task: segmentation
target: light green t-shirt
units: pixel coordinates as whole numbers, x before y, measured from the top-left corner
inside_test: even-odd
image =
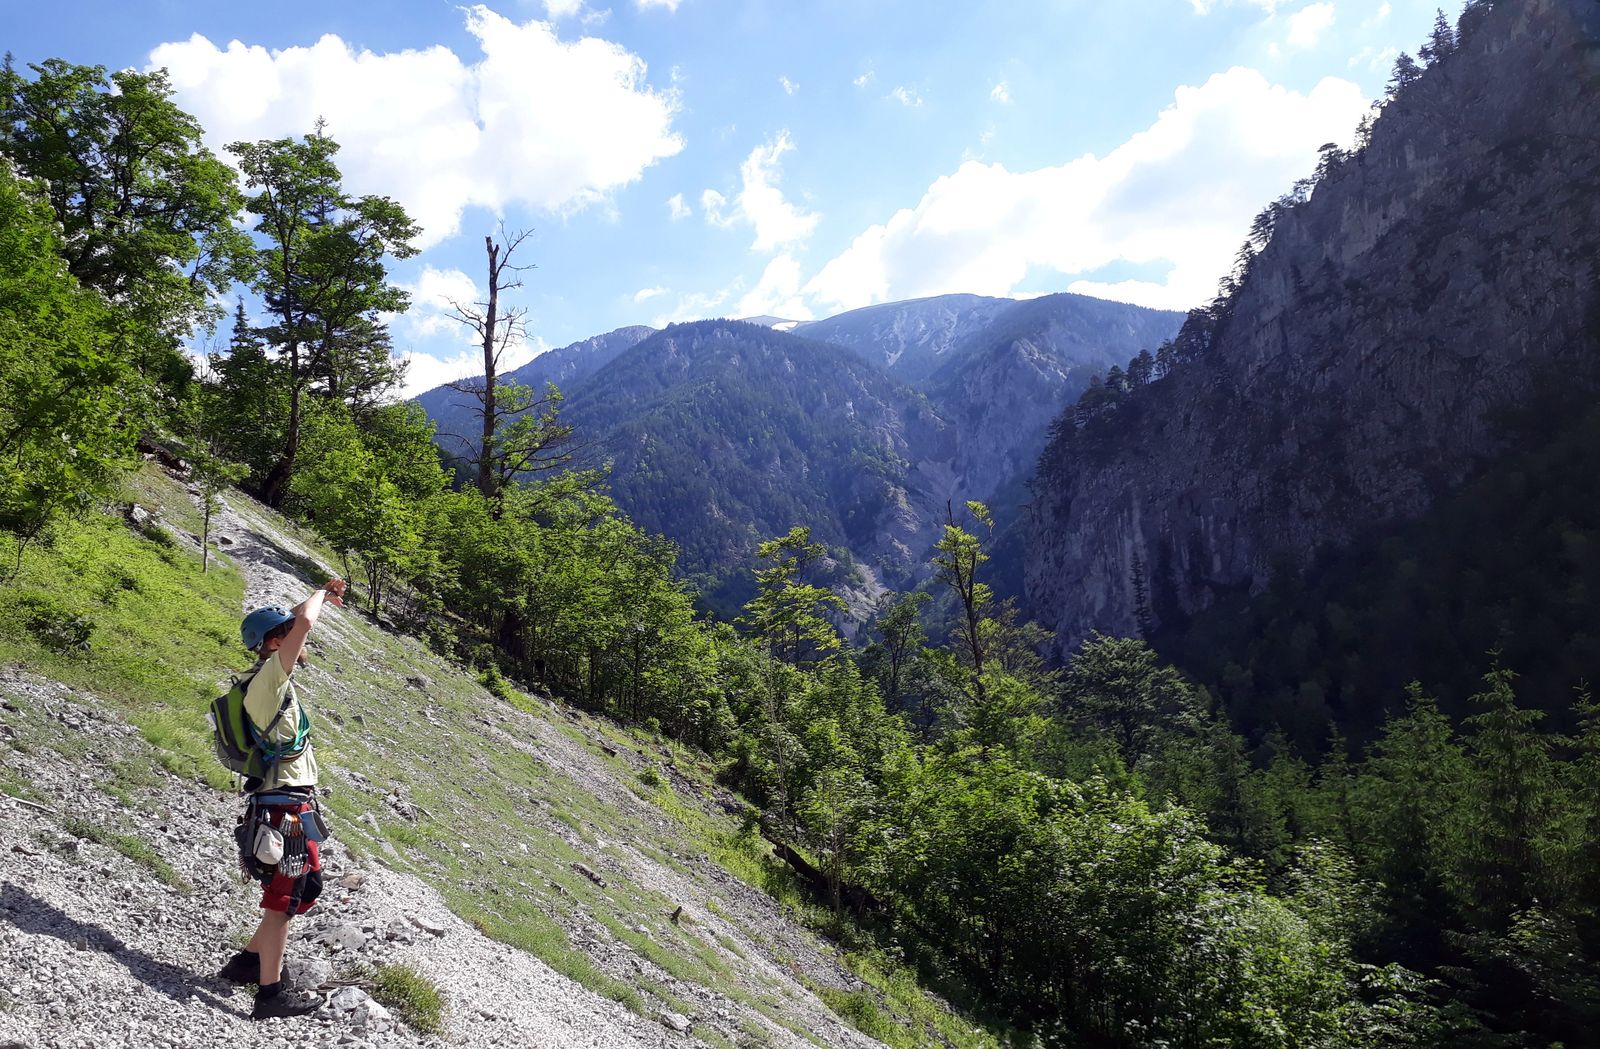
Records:
[[[294,741],[301,714],[300,702],[290,675],[283,670],[281,660],[275,652],[264,662],[247,689],[244,699],[245,709],[258,731],[263,731],[276,715],[286,696],[289,700],[289,705],[269,736],[269,741],[275,743]],[[317,784],[318,772],[312,748],[308,741],[306,749],[295,759],[280,762],[265,778],[262,789],[272,789],[288,786],[313,786]]]

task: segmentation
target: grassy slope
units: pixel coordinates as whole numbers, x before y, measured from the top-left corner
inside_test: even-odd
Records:
[[[763,916],[747,885],[775,894],[791,913],[809,910],[765,845],[710,802],[712,768],[703,756],[514,690],[502,700],[413,640],[385,632],[363,616],[346,613],[325,621],[305,677],[337,835],[348,849],[421,876],[487,934],[532,952],[552,967],[644,1014],[663,1008],[695,1016],[725,1006],[739,1031],[697,1025],[695,1033],[713,1045],[768,1041],[779,1027],[814,1043],[815,1009],[796,984],[812,989],[844,1020],[893,1045],[994,1045],[995,1040],[921,992],[907,974],[870,955],[843,955],[829,941]],[[32,552],[0,608],[0,662],[19,664],[99,695],[156,745],[168,769],[221,788],[229,785],[212,755],[202,709],[240,660],[235,634],[246,580],[226,562],[202,577],[193,543],[141,536],[119,519],[104,516],[74,527],[49,551]],[[179,530],[198,532],[199,520],[187,492],[148,466],[132,480],[129,494]],[[242,498],[235,501],[252,525],[285,533],[320,557],[310,539]],[[46,640],[75,636],[73,615],[94,623],[86,649],[51,650]],[[138,770],[109,769],[104,786],[110,793],[137,779]],[[681,904],[688,919],[674,924],[667,916]],[[580,864],[601,876],[603,887],[578,869]]]

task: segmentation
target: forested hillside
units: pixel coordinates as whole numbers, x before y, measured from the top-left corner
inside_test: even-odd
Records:
[[[958,487],[961,424],[848,349],[733,321],[675,325],[619,352],[566,396],[507,410],[480,462],[452,469],[422,408],[401,401],[386,320],[409,305],[389,266],[411,253],[419,231],[400,203],[348,191],[327,130],[230,146],[241,184],[176,105],[164,77],[53,63],[5,69],[0,204],[0,649],[21,679],[127,715],[162,768],[215,789],[203,712],[235,644],[242,561],[286,578],[330,560],[351,577],[349,624],[324,672],[327,769],[366,861],[434,881],[457,917],[662,1026],[664,1042],[878,1041],[895,1046],[1575,1047],[1600,1024],[1600,706],[1582,691],[1557,720],[1530,704],[1510,661],[1473,666],[1471,697],[1366,697],[1407,635],[1436,661],[1495,631],[1509,658],[1534,649],[1585,658],[1587,376],[1593,151],[1571,145],[1595,112],[1592,0],[1477,1],[1428,41],[1426,71],[1407,57],[1367,142],[1270,210],[1225,292],[1164,345],[1131,350],[1060,419],[1039,475],[1030,593],[1043,625],[995,590],[1004,519]],[[1358,538],[1384,493],[1435,491],[1461,516],[1430,548],[1400,528],[1249,605],[1262,525],[1334,506],[1341,531],[1299,518],[1272,535]],[[721,923],[733,877],[774,893],[836,944],[848,981],[758,934],[708,940],[659,894],[670,883]],[[985,372],[1077,381],[1055,322],[1082,304],[1042,300],[996,311],[1017,322],[953,361],[950,382],[976,398]],[[3,792],[37,806],[98,752],[23,701],[6,707]],[[77,838],[158,871],[133,792],[150,770],[124,763],[95,791],[130,815],[125,833],[79,822]],[[1241,610],[1214,634],[1231,663],[1186,675],[1142,639],[1221,611],[1231,593]],[[1308,726],[1281,711],[1318,691],[1374,711],[1358,732],[1297,747]],[[242,288],[229,343],[198,370],[181,349]],[[867,544],[904,576],[844,582],[837,545]],[[173,498],[151,461],[185,480],[180,536],[131,504]],[[920,589],[884,590],[855,639],[836,628],[846,599],[919,579]],[[1416,445],[1439,402],[1462,424],[1432,459]],[[1084,551],[1107,587],[1064,595],[1061,568]],[[1451,317],[1447,346],[1421,339],[1419,303]],[[1516,104],[1525,134],[1489,139],[1474,131]],[[1549,401],[1518,363],[1543,358],[1561,366]],[[29,974],[28,1021],[48,1030],[51,1002]],[[1155,521],[1182,521],[1168,552],[1193,574],[1168,573]],[[723,617],[696,610],[714,556]],[[303,534],[236,499],[236,485],[291,517]],[[1508,586],[1486,531],[1519,549]],[[587,441],[615,462],[610,476],[574,456]],[[1324,492],[1328,502],[1260,502],[1274,491]],[[1115,611],[1099,634],[1071,608]],[[1427,252],[1407,237],[1447,217]],[[358,765],[414,788],[385,793]],[[784,969],[782,1002],[755,975]],[[585,776],[589,745],[616,763]],[[926,998],[925,985],[961,1006],[959,1018]],[[1360,282],[1328,281],[1359,262]]]
[[[858,619],[884,586],[904,586],[921,578],[919,567],[947,515],[948,503],[999,496],[1007,594],[1020,595],[1018,505],[1060,400],[1078,395],[1096,371],[1159,343],[1176,331],[1180,315],[1064,294],[1023,301],[957,295],[876,306],[797,326],[789,334],[746,321],[674,326],[670,334],[630,327],[541,356],[503,378],[541,394],[555,382],[586,464],[608,463],[614,498],[640,525],[674,539],[704,607],[729,616],[750,596],[746,564],[761,539],[803,522],[831,548],[832,579],[849,592]],[[470,460],[477,445],[474,395],[442,387],[419,398],[447,454]],[[729,352],[716,339],[735,336],[740,348]]]
[[[570,390],[655,331],[645,326],[629,326],[540,354],[531,361],[498,377],[500,382],[528,388],[541,396],[552,383],[564,391]],[[482,386],[480,371],[478,379],[469,378],[425,392],[416,398],[435,428],[436,439],[446,455],[470,463],[481,444],[481,403],[470,392]]]

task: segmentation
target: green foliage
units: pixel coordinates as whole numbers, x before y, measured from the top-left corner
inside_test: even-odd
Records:
[[[160,751],[171,772],[187,777],[199,777],[225,789],[230,782],[215,761],[204,712],[221,679],[241,668],[238,627],[244,584],[231,567],[201,574],[198,557],[164,548],[110,516],[95,515],[62,525],[53,545],[30,556],[17,576],[0,593],[0,661],[23,663],[75,687],[88,689],[119,708]],[[48,623],[64,625],[71,645],[44,643],[26,624],[42,614]],[[175,490],[175,498],[188,499],[179,487],[150,467],[149,484]],[[76,645],[87,630],[86,647]]]
[[[773,657],[795,665],[809,665],[840,646],[840,637],[825,615],[842,609],[844,603],[829,590],[801,581],[801,576],[809,564],[823,556],[825,547],[811,541],[811,529],[798,525],[785,536],[761,543],[756,554],[770,566],[756,570],[757,593],[747,604],[741,622],[756,637],[764,641]]]
[[[131,461],[137,428],[149,403],[147,390],[115,343],[119,314],[98,294],[80,286],[61,260],[62,244],[40,190],[21,178],[9,163],[0,158],[0,530],[19,538],[16,554],[20,559],[22,545],[42,538],[55,521],[82,514],[111,492],[118,472]]]
[[[83,615],[68,609],[48,593],[28,593],[19,598],[16,603],[25,627],[42,645],[58,653],[82,653],[88,651],[94,628],[93,621]]]
[[[30,68],[32,79],[7,68],[0,85],[5,97],[0,149],[26,175],[48,186],[47,200],[63,234],[59,252],[76,281],[125,306],[130,324],[119,329],[119,347],[126,359],[150,377],[187,376],[177,342],[199,325],[210,326],[220,316],[214,303],[240,275],[246,240],[232,224],[241,199],[233,171],[202,145],[202,130],[193,117],[173,105],[167,71],[106,70],[52,59]]]
[[[386,963],[359,970],[354,974],[356,980],[369,991],[374,1000],[395,1012],[406,1023],[419,1033],[426,1035],[443,1036],[445,1032],[446,1001],[443,994],[434,983],[412,966],[402,963]]]
[[[312,412],[303,438],[308,464],[295,473],[292,484],[297,506],[348,563],[353,559],[364,575],[366,600],[374,614],[382,613],[384,598],[397,579],[414,570],[422,549],[416,512],[391,476],[391,465],[371,450],[342,407],[331,406]],[[412,490],[427,490],[425,468],[431,466],[434,492],[442,490],[444,478],[436,460],[418,465],[408,476]]]
[[[1065,715],[1087,728],[1105,732],[1115,741],[1124,763],[1133,769],[1149,751],[1159,735],[1191,732],[1199,727],[1200,709],[1193,687],[1174,669],[1162,663],[1154,651],[1143,641],[1108,637],[1097,632],[1081,646],[1068,663],[1062,683],[1067,700]]]
[[[386,336],[375,319],[379,313],[402,311],[408,303],[407,293],[387,281],[386,257],[404,259],[416,253],[411,242],[420,232],[398,204],[383,196],[352,197],[344,192],[335,156],[340,146],[319,129],[299,140],[289,138],[230,144],[250,194],[244,209],[253,216],[259,241],[251,256],[251,288],[262,296],[273,322],[258,330],[288,364],[284,379],[288,403],[283,446],[259,482],[264,499],[277,508],[288,498],[300,449],[304,393],[314,385],[334,405],[361,408],[392,386],[397,377]]]

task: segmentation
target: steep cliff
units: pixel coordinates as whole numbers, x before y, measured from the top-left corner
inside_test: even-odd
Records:
[[[1595,369],[1596,252],[1600,245],[1600,5],[1590,0],[1475,3],[1463,17],[1462,40],[1386,104],[1363,150],[1331,160],[1309,199],[1276,209],[1270,239],[1229,296],[1193,319],[1178,362],[1156,382],[1120,391],[1097,411],[1065,414],[1040,464],[1029,530],[1026,582],[1029,609],[1067,648],[1095,629],[1126,634],[1183,622],[1230,593],[1259,591],[1277,567],[1299,568],[1379,524],[1415,516],[1508,450],[1494,420],[1545,375],[1587,382]]]

